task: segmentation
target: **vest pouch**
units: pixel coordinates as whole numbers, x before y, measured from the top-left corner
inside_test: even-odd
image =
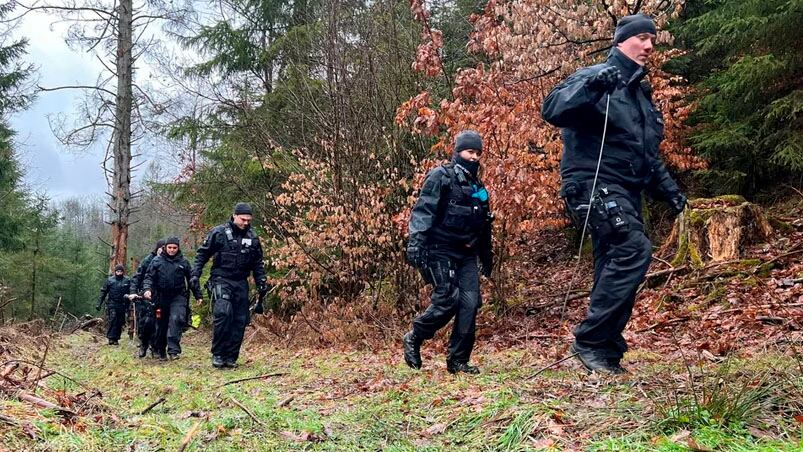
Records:
[[[460,232],[467,232],[470,228],[472,224],[473,207],[469,206],[463,206],[450,202],[446,209],[443,222],[443,226],[450,229]]]

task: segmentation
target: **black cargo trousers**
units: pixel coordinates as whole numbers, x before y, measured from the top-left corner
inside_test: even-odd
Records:
[[[239,356],[240,350],[244,336],[245,329],[249,321],[248,279],[236,280],[218,277],[214,277],[210,282],[210,288],[212,293],[213,309],[213,337],[211,350],[213,355],[221,357],[225,362],[236,362]]]
[[[641,190],[628,190],[618,185],[598,182],[595,195],[590,205],[591,212],[588,218],[588,229],[591,233],[594,258],[594,279],[587,316],[574,330],[577,347],[580,351],[592,351],[604,358],[618,362],[627,350],[627,344],[622,334],[631,316],[637,289],[643,280],[651,261],[652,245],[645,233],[641,212]],[[564,185],[563,195],[568,213],[578,230],[582,229],[589,207],[591,186],[590,182],[575,184],[573,190],[571,182]]]
[[[428,252],[428,264],[419,270],[425,282],[433,286],[430,306],[413,321],[413,332],[421,340],[430,339],[454,317],[454,322],[449,342],[447,360],[456,363],[468,363],[474,346],[476,329],[476,316],[481,303],[481,297],[479,287],[479,274],[477,253],[473,250],[464,251],[446,248],[430,248]]]
[[[126,314],[128,306],[126,301],[107,301],[107,332],[106,336],[109,340],[116,341],[120,339],[124,324],[125,324]]]
[[[183,290],[179,292],[158,293],[158,300],[155,304],[156,313],[156,326],[155,337],[153,341],[153,348],[160,356],[164,356],[165,351],[169,354],[177,355],[181,353],[181,348],[180,343],[186,322],[186,316],[188,300],[188,292]]]

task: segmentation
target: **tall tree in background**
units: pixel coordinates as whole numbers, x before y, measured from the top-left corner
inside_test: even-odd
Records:
[[[55,14],[72,23],[67,36],[68,44],[94,54],[107,71],[100,75],[95,85],[83,86],[39,87],[43,91],[74,89],[87,91],[86,100],[77,115],[76,124],[65,125],[63,119],[53,126],[60,140],[66,145],[84,148],[108,138],[103,166],[109,186],[111,217],[110,269],[119,263],[125,264],[127,259],[127,244],[131,210],[132,145],[145,137],[146,132],[153,129],[151,116],[167,109],[165,105],[155,104],[147,93],[148,89],[136,83],[134,71],[137,61],[157,43],[158,39],[148,28],[153,22],[167,20],[180,20],[187,11],[170,2],[154,1],[135,6],[132,0],[85,0],[63,4],[46,4],[20,5],[26,12],[39,11]]]
[[[691,50],[672,62],[671,69],[682,74],[695,84],[698,107],[689,120],[694,127],[691,144],[711,161],[711,168],[700,173],[703,182],[715,193],[740,193],[751,196],[760,189],[774,186],[785,181],[803,182],[800,177],[803,172],[803,25],[803,0],[690,0],[685,16],[675,30],[679,43]]]
[[[25,195],[20,186],[22,176],[13,146],[14,133],[8,123],[8,116],[28,104],[30,97],[24,90],[24,83],[31,73],[31,67],[23,65],[19,60],[26,52],[27,41],[24,39],[0,46],[0,250],[19,248],[21,244],[19,239],[24,220],[20,212],[26,204]],[[0,19],[5,18],[11,11],[13,5],[3,3],[0,7]],[[0,38],[4,44],[8,38],[9,30],[0,30]]]

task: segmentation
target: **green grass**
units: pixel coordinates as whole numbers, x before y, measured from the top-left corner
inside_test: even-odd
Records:
[[[175,363],[136,358],[133,344],[124,339],[120,347],[110,347],[82,332],[62,339],[50,349],[48,365],[70,375],[84,386],[102,391],[102,401],[114,411],[94,410],[67,424],[55,413],[30,414],[38,438],[32,441],[20,428],[0,424],[0,443],[9,450],[88,451],[125,450],[176,450],[196,421],[201,424],[187,450],[231,451],[314,450],[387,450],[392,451],[465,450],[469,451],[578,450],[620,451],[687,450],[689,438],[699,446],[719,450],[802,450],[800,424],[790,416],[795,401],[772,399],[772,407],[726,423],[678,423],[667,400],[689,400],[681,390],[673,399],[658,396],[668,390],[653,383],[673,379],[682,383],[683,363],[650,364],[652,353],[634,353],[633,375],[622,380],[588,376],[570,361],[531,380],[527,378],[546,363],[534,361],[530,353],[518,350],[476,352],[484,373],[478,376],[449,376],[441,357],[425,346],[425,371],[414,371],[405,367],[396,350],[349,352],[330,350],[286,350],[270,343],[244,351],[240,369],[215,371],[209,361],[208,338],[198,332],[185,337],[183,358]],[[768,355],[763,360],[735,361],[716,371],[717,378],[728,378],[737,372],[762,372],[785,361],[783,357]],[[32,412],[32,407],[8,398],[0,398],[0,411],[18,415]],[[54,375],[46,380],[49,386],[74,395],[86,389]],[[287,372],[283,376],[222,386],[224,382],[272,372]],[[144,415],[138,414],[161,396],[167,400]],[[250,410],[260,422],[256,422],[232,401],[233,398]],[[789,373],[792,384],[800,384],[799,376]],[[688,428],[686,438],[676,435]],[[755,430],[770,423],[772,428]]]

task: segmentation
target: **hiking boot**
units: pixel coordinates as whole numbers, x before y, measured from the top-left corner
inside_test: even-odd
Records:
[[[171,353],[171,354],[167,355],[169,356],[169,360],[172,361],[178,360],[180,358],[180,354]]]
[[[611,362],[594,350],[583,350],[579,348],[576,343],[571,344],[570,351],[572,353],[576,353],[576,357],[589,372],[616,374],[623,373],[615,369],[625,370],[619,366],[613,366]]]
[[[222,357],[214,355],[212,359],[212,364],[214,368],[220,369],[224,368],[225,364],[225,363]]]
[[[236,368],[238,367],[238,363],[237,365],[236,360],[227,359],[225,360],[224,361],[224,367],[229,368]]]
[[[456,374],[460,372],[470,374],[478,374],[481,372],[477,366],[472,366],[467,363],[463,362],[456,362],[447,360],[447,371],[452,374]]]
[[[422,366],[422,362],[420,352],[420,346],[422,342],[415,334],[412,330],[404,335],[403,340],[404,360],[408,366],[414,369],[420,369]]]
[[[148,349],[147,345],[145,346],[140,346],[139,348],[138,357],[141,358],[145,358],[147,354]]]
[[[167,360],[167,356],[166,353],[162,352],[158,353],[158,360],[163,361]]]
[[[109,345],[119,345],[119,344],[118,340],[109,339],[108,344]]]
[[[610,373],[616,375],[620,375],[629,373],[628,370],[621,366],[620,361],[613,359],[608,360],[609,368]]]

